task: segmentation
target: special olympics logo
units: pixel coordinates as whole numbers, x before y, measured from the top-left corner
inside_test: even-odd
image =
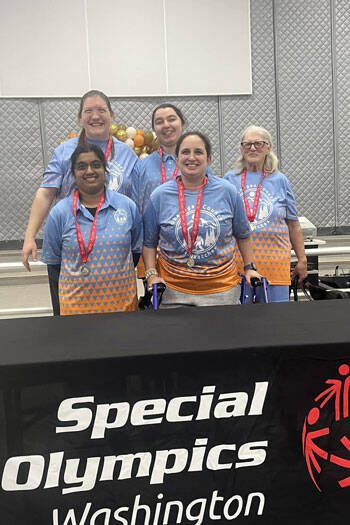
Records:
[[[218,219],[213,212],[202,208],[200,216],[198,234],[193,249],[193,255],[201,255],[215,247],[220,234],[220,224]],[[175,232],[177,240],[182,247],[187,251],[187,246],[183,238],[180,218],[176,221]],[[192,239],[192,233],[194,217],[194,210],[186,211],[187,224],[189,239]]]
[[[349,413],[350,367],[346,364],[341,364],[338,369],[339,378],[325,380],[326,387],[313,401],[317,404],[311,408],[304,421],[302,436],[303,453],[309,474],[315,486],[320,492],[335,484],[339,488],[350,487],[350,422]]]
[[[116,161],[111,161],[108,166],[109,170],[108,179],[108,187],[110,190],[117,191],[119,190],[122,184],[123,180],[123,172],[121,168]]]
[[[127,219],[127,214],[125,210],[120,208],[119,208],[115,210],[114,215],[115,220],[118,225],[122,225],[126,223]]]

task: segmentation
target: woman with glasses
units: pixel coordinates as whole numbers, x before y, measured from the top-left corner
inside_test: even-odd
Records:
[[[71,166],[76,188],[71,195],[62,200],[51,210],[46,223],[43,246],[42,260],[50,267],[56,266],[60,267],[59,284],[60,315],[66,315],[128,311],[137,309],[136,282],[134,266],[137,262],[142,246],[142,224],[136,205],[126,196],[105,188],[106,159],[104,153],[97,145],[86,143],[76,148],[71,157]]]
[[[293,279],[296,275],[300,284],[307,275],[307,264],[303,238],[297,214],[294,197],[288,179],[278,169],[278,160],[272,149],[272,141],[270,133],[266,129],[256,126],[250,126],[244,131],[241,141],[241,153],[236,162],[236,170],[228,172],[224,177],[236,187],[242,199],[252,232],[252,241],[255,263],[260,274],[267,278],[270,284],[269,288],[270,302],[283,302],[289,300],[290,269],[290,245],[292,245],[298,260],[292,274]],[[260,296],[258,287],[257,300],[264,300]]]
[[[22,250],[22,261],[27,270],[30,271],[29,256],[36,262],[37,248],[35,238],[47,215],[54,201],[62,199],[70,194],[75,182],[70,163],[71,156],[76,147],[85,143],[98,145],[104,152],[108,169],[107,182],[109,189],[120,192],[128,196],[131,196],[131,175],[138,160],[136,155],[129,146],[110,136],[110,126],[113,121],[114,117],[110,101],[104,93],[95,89],[84,94],[81,99],[78,114],[78,119],[82,128],[80,135],[64,142],[57,147],[44,173],[42,181],[34,199],[31,210]],[[52,285],[56,280],[56,285],[50,288],[52,304],[55,315],[60,313],[57,294],[58,272],[54,273],[49,280]],[[54,270],[48,267],[49,272]]]
[[[95,89],[84,94],[81,99],[78,114],[78,119],[82,129],[80,135],[64,142],[57,147],[44,173],[41,185],[37,192],[33,202],[23,247],[22,256],[24,266],[30,271],[29,262],[29,256],[36,260],[36,248],[35,237],[46,217],[55,199],[60,200],[67,196],[71,193],[75,181],[71,169],[71,156],[76,147],[86,143],[98,145],[105,154],[108,169],[107,182],[109,189],[120,192],[128,196],[131,196],[131,174],[138,160],[136,155],[130,147],[110,135],[110,126],[113,122],[114,116],[110,101],[104,93]]]

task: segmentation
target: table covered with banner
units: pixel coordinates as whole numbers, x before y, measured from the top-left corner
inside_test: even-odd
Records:
[[[59,318],[43,318],[0,321],[1,344],[0,363],[0,523],[6,525],[155,525],[189,524],[296,525],[340,525],[348,522],[350,493],[350,428],[349,407],[350,373],[350,300],[292,304],[252,305],[171,310]]]

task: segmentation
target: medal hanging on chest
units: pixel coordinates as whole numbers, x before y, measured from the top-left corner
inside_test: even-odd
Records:
[[[89,275],[90,273],[90,268],[85,264],[83,264],[80,268],[80,273],[85,276]]]
[[[162,148],[159,148],[158,152],[160,157],[161,165],[161,172],[162,184],[163,184],[168,181],[167,180],[165,167],[163,162],[162,157],[163,152]],[[178,166],[176,166],[173,172],[172,176],[172,180],[176,179],[179,170]]]
[[[96,211],[90,233],[87,248],[85,248],[84,240],[81,231],[80,227],[77,221],[77,206],[79,195],[78,189],[76,189],[73,196],[72,208],[75,219],[76,234],[81,258],[83,264],[81,265],[80,270],[80,274],[83,276],[88,276],[91,271],[87,264],[88,258],[94,246],[96,238],[97,230],[97,217],[101,207],[105,201],[105,194],[103,193],[100,198]]]
[[[188,258],[186,264],[188,268],[193,268],[195,264],[194,258],[192,254],[193,248],[198,234],[200,217],[202,198],[204,188],[208,182],[206,177],[199,191],[197,198],[194,216],[191,239],[189,239],[187,224],[186,207],[185,203],[184,186],[181,178],[177,178],[178,190],[178,194],[180,214],[181,226],[183,236],[187,246]]]
[[[247,217],[250,223],[250,227],[251,231],[255,231],[255,225],[253,224],[257,213],[260,197],[262,184],[264,179],[266,176],[265,170],[262,175],[261,179],[256,191],[253,204],[252,210],[249,205],[248,199],[245,193],[246,178],[247,170],[244,170],[241,177],[241,186],[243,194],[245,209]]]

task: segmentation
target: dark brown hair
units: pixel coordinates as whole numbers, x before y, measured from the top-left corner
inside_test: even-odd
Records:
[[[172,108],[174,111],[180,119],[182,123],[182,125],[185,125],[185,119],[182,112],[179,108],[174,105],[170,103],[163,103],[159,105],[153,110],[152,117],[152,128],[154,131],[154,127],[155,113],[160,109]]]
[[[202,133],[197,131],[192,131],[194,132],[187,132],[181,135],[176,145],[175,154],[177,158],[178,156],[179,152],[182,142],[189,136],[197,136],[203,141],[207,155],[207,157],[211,157],[212,148],[211,143],[209,139],[206,135]]]
[[[104,171],[106,171],[106,162],[104,153],[100,147],[94,144],[84,143],[86,144],[78,145],[71,156],[71,169],[74,176],[74,170],[78,159],[80,154],[87,153],[91,153],[89,152],[95,153],[95,154],[102,163],[104,168]]]

